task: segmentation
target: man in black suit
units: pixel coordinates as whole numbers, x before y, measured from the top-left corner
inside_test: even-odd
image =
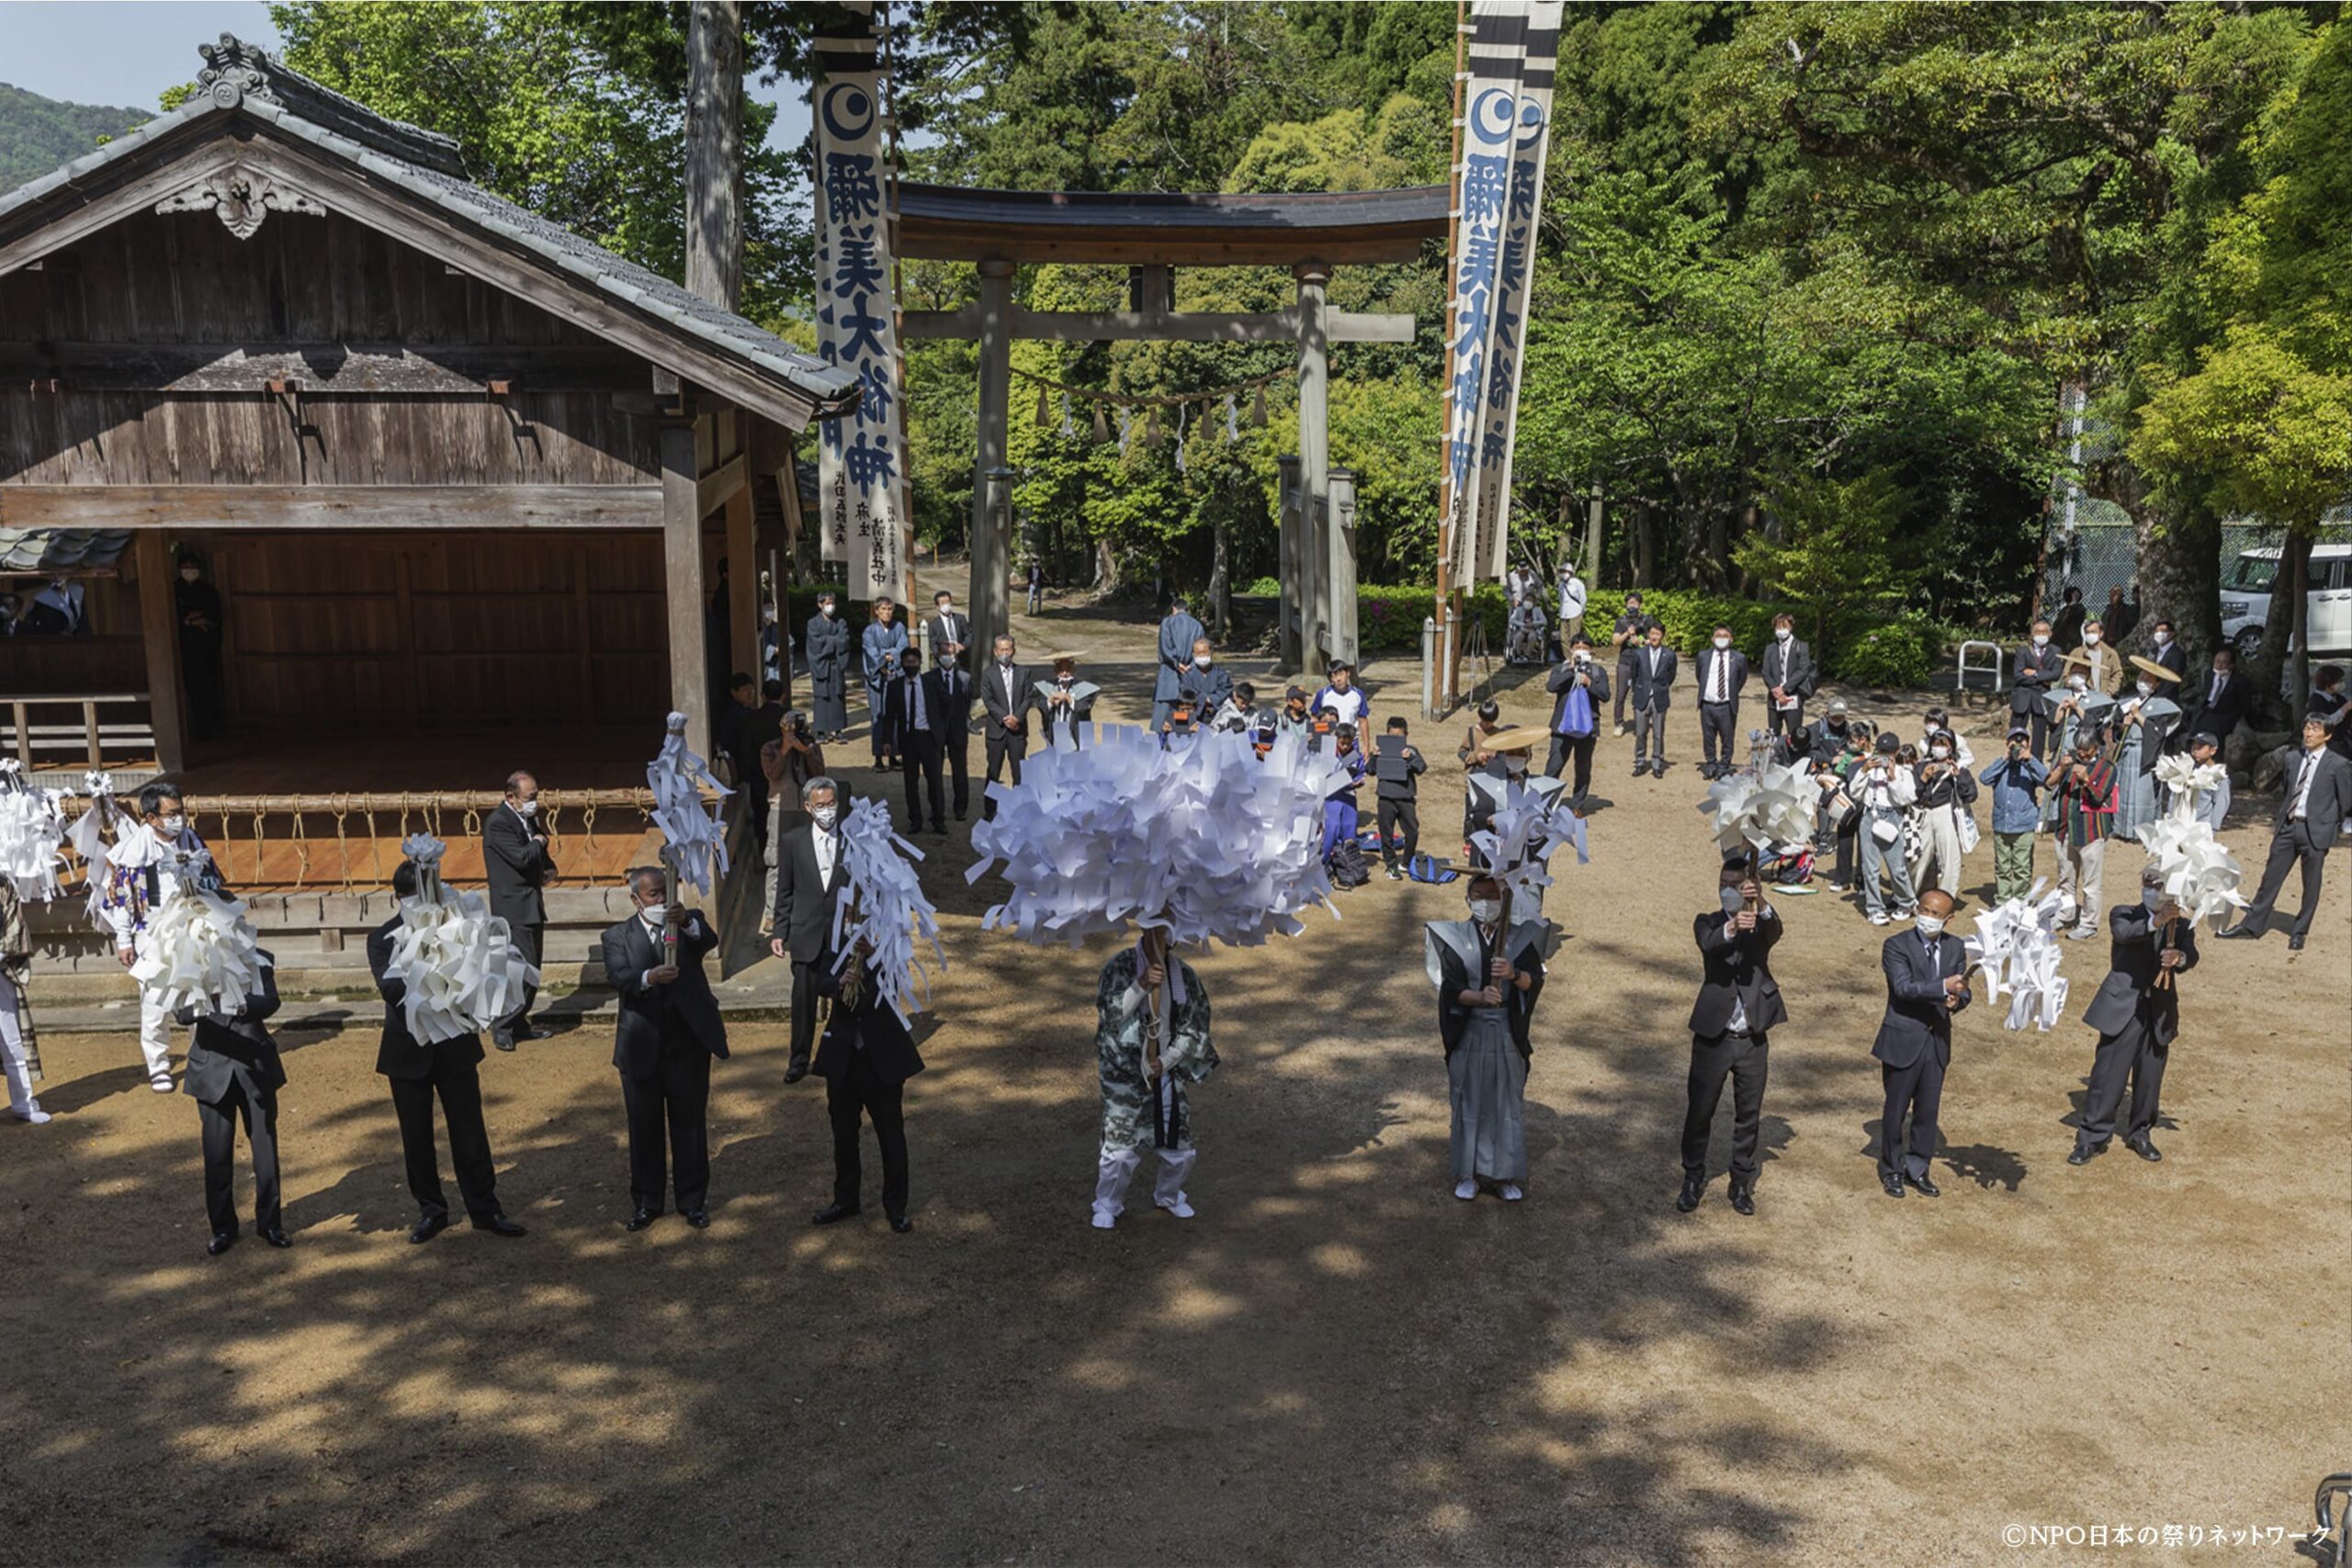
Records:
[[[2052,641],[2051,622],[2038,617],[2031,625],[2030,641],[2018,648],[2015,655],[2013,682],[2009,695],[2012,725],[2026,723],[2030,730],[2033,754],[2038,757],[2047,755],[2052,722],[2042,698],[2064,682],[2064,654]]]
[[[994,639],[992,661],[979,677],[980,697],[986,719],[987,782],[994,785],[1009,761],[1012,784],[1018,787],[1029,734],[1027,710],[1035,671],[1015,662],[1016,645],[1012,636],[1002,635]],[[994,801],[983,798],[983,819],[992,819],[995,814]]]
[[[1749,671],[1745,655],[1733,648],[1733,634],[1728,626],[1717,626],[1711,637],[1712,646],[1699,654],[1697,671],[1703,757],[1701,776],[1720,779],[1738,766],[1737,730],[1738,700]]]
[[[831,999],[827,1023],[817,1055],[816,1070],[827,1081],[827,1100],[834,1144],[835,1177],[832,1202],[811,1216],[814,1224],[825,1226],[861,1213],[862,1179],[859,1142],[861,1117],[872,1121],[883,1161],[882,1204],[894,1232],[910,1232],[908,1157],[902,1103],[903,1082],[924,1067],[910,1035],[881,994],[878,982],[861,945],[853,960],[861,975],[854,1007],[844,997],[836,952],[826,951],[813,966],[819,991]]]
[[[386,1007],[376,1071],[388,1078],[400,1127],[409,1188],[420,1209],[420,1218],[410,1233],[411,1243],[424,1244],[448,1226],[448,1211],[438,1171],[432,1107],[437,1092],[447,1123],[458,1181],[472,1226],[506,1237],[522,1236],[526,1230],[504,1215],[496,1198],[494,1164],[484,1124],[477,1066],[484,1055],[478,1035],[469,1033],[426,1045],[411,1032],[403,1006],[407,981],[386,976],[401,918],[397,912],[369,935],[367,951],[370,970]],[[391,886],[397,898],[410,898],[418,891],[414,863],[403,863],[395,872]]]
[[[2175,625],[2167,619],[2160,619],[2153,625],[2150,659],[2172,671],[2177,681],[2185,680],[2188,671],[2188,656],[2186,649],[2177,641]]]
[[[1879,1170],[1883,1188],[1890,1197],[1903,1198],[1905,1180],[1925,1196],[1940,1196],[1928,1171],[1935,1149],[1940,1094],[1951,1055],[1952,1016],[1973,999],[1965,979],[1965,950],[1961,939],[1942,931],[1954,906],[1950,894],[1933,888],[1918,897],[1917,929],[1887,938],[1881,957],[1889,998],[1871,1054],[1881,1062],[1884,1092]],[[1906,1112],[1910,1122],[1907,1141],[1904,1128]]]
[[[931,828],[944,833],[945,811],[943,780],[944,754],[940,730],[945,720],[936,703],[937,685],[931,673],[919,671],[916,652],[910,649],[902,652],[897,672],[884,689],[884,721],[894,739],[904,780],[907,815],[904,831],[910,834],[925,831],[923,801],[927,793]]]
[[[777,845],[776,890],[772,917],[772,953],[791,961],[793,980],[786,1084],[796,1083],[808,1073],[819,994],[814,965],[831,943],[835,907],[845,884],[841,838],[838,829],[840,791],[831,777],[818,774],[803,787],[803,800],[811,820],[785,833]]]
[[[601,938],[603,965],[620,999],[613,1060],[621,1076],[628,1134],[632,1215],[624,1227],[633,1233],[646,1228],[663,1212],[665,1127],[677,1209],[694,1228],[706,1227],[709,1168],[707,1120],[711,1060],[729,1056],[724,1027],[702,963],[718,939],[701,912],[669,903],[665,872],[656,866],[633,868],[628,877],[635,914],[607,929]]]
[[[1727,1075],[1733,1080],[1735,1111],[1729,1201],[1741,1215],[1753,1215],[1760,1110],[1767,1079],[1769,1031],[1786,1019],[1785,1008],[1768,960],[1782,931],[1781,921],[1742,864],[1725,865],[1720,878],[1720,908],[1696,917],[1693,932],[1703,964],[1703,980],[1689,1022],[1693,1035],[1681,1145],[1683,1184],[1676,1207],[1685,1213],[1696,1208],[1703,1193],[1708,1137]]]
[[[2111,969],[2084,1016],[2086,1023],[2100,1032],[2076,1142],[2067,1162],[2078,1167],[2103,1151],[2111,1137],[2129,1077],[2132,1094],[2124,1144],[2146,1162],[2162,1158],[2150,1138],[2158,1115],[2158,1096],[2170,1044],[2177,1034],[2177,976],[2199,962],[2193,925],[2164,889],[2165,873],[2153,863],[2143,869],[2141,900],[2110,910]]]
[[[2266,932],[2290,867],[2301,863],[2302,902],[2290,929],[2290,950],[2301,950],[2320,897],[2324,860],[2352,809],[2352,761],[2329,746],[2330,729],[2325,715],[2315,713],[2307,716],[2302,728],[2302,750],[2287,764],[2281,799],[2274,818],[2274,836],[2256,897],[2237,923],[2215,933],[2224,939],[2255,939]]]
[[[1547,679],[1546,689],[1556,696],[1549,728],[1553,736],[1545,769],[1546,776],[1557,780],[1573,758],[1573,768],[1568,795],[1573,809],[1582,810],[1589,794],[1592,757],[1603,707],[1611,699],[1609,677],[1595,659],[1589,640],[1580,636],[1572,640],[1567,656]],[[1585,694],[1577,714],[1570,715],[1571,694],[1579,691]]]
[[[1665,740],[1666,715],[1671,704],[1671,691],[1677,672],[1677,655],[1664,645],[1664,628],[1661,623],[1650,622],[1645,645],[1634,651],[1630,662],[1630,694],[1636,717],[1636,759],[1633,773],[1636,778],[1652,772],[1661,779],[1668,766]]]
[[[968,672],[971,632],[969,616],[955,608],[951,592],[944,590],[934,593],[934,613],[925,625],[933,662],[944,660]]]
[[[2210,669],[2194,681],[2185,681],[2180,695],[2184,708],[2189,709],[2176,732],[2210,733],[2221,739],[2225,750],[2232,735],[2251,708],[2254,698],[2254,682],[2234,671],[2234,650],[2225,644],[2214,649]]]
[[[514,945],[535,968],[541,964],[545,914],[543,889],[558,869],[549,853],[547,829],[539,818],[538,785],[533,774],[517,771],[505,781],[503,800],[482,825],[483,855],[492,913],[507,920]],[[515,1013],[492,1024],[492,1043],[501,1051],[514,1051],[516,1041],[542,1037],[528,1019],[537,987],[527,987]]]
[[[1792,747],[1805,731],[1804,705],[1815,691],[1818,673],[1807,644],[1795,637],[1792,617],[1784,614],[1774,616],[1773,639],[1763,650],[1758,665],[1769,694],[1768,732],[1775,737],[1787,736]]]
[[[1638,592],[1630,592],[1625,596],[1623,611],[1612,623],[1611,640],[1617,658],[1616,697],[1612,715],[1617,734],[1623,735],[1628,729],[1624,709],[1633,683],[1633,666],[1652,627],[1662,624],[1644,612],[1642,597]]]
[[[243,1120],[254,1163],[256,1230],[272,1247],[287,1247],[291,1242],[281,1225],[278,1162],[276,1138],[277,1090],[286,1081],[278,1053],[265,1022],[279,1007],[271,953],[256,951],[260,987],[232,1013],[201,1012],[192,1005],[176,1010],[179,1022],[193,1027],[182,1089],[198,1102],[206,1205],[211,1230],[207,1253],[217,1257],[236,1242],[240,1228],[234,1192],[234,1144],[237,1122]]]
[[[963,662],[940,651],[934,643],[934,669],[926,675],[925,701],[935,715],[934,726],[950,781],[954,818],[959,822],[966,819],[968,808],[968,740],[976,690],[974,678]]]

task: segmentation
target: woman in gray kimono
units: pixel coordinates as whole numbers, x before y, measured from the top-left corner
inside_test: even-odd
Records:
[[[1205,1080],[1219,1060],[1210,1040],[1210,1010],[1205,989],[1191,967],[1170,953],[1165,928],[1146,928],[1136,944],[1114,954],[1102,969],[1098,984],[1098,1052],[1102,1105],[1101,1148],[1091,1224],[1095,1228],[1113,1229],[1124,1209],[1125,1194],[1147,1150],[1157,1150],[1159,1164],[1153,1194],[1156,1205],[1182,1220],[1194,1216],[1182,1186],[1195,1160],[1185,1086]]]
[[[1545,959],[1556,945],[1557,929],[1542,919],[1515,922],[1506,936],[1500,928],[1502,887],[1482,875],[1468,884],[1469,919],[1427,924],[1426,972],[1438,991],[1439,1021],[1446,1055],[1451,1101],[1451,1166],[1456,1199],[1474,1201],[1482,1181],[1497,1184],[1504,1201],[1520,1201],[1527,1167],[1523,1118],[1524,1090],[1532,1048],[1528,1027],[1544,983]]]
[[[2133,690],[2120,698],[2123,748],[2117,765],[2118,802],[2113,834],[2124,840],[2135,839],[2138,828],[2159,819],[2164,804],[2154,771],[2166,742],[2182,717],[2177,703],[2159,694],[2162,684],[2143,671]]]

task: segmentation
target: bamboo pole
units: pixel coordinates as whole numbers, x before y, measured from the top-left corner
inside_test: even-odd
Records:
[[[1451,713],[1459,696],[1461,640],[1456,625],[1460,616],[1460,596],[1453,570],[1456,548],[1456,503],[1451,463],[1451,417],[1442,426],[1442,480],[1435,600],[1440,660],[1438,707],[1441,713]],[[1464,125],[1468,0],[1457,0],[1456,51],[1449,184],[1450,200],[1446,250],[1445,396],[1451,398],[1454,372],[1456,265],[1461,198],[1461,165]]]

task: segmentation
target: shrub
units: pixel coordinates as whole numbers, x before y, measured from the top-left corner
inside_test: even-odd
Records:
[[[1948,639],[1946,630],[1923,615],[1909,614],[1893,617],[1849,615],[1832,623],[1834,653],[1826,665],[1834,678],[1847,682],[1875,687],[1920,687],[1928,683],[1939,667]]]

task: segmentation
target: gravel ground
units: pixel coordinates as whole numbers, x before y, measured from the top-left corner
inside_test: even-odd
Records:
[[[2218,943],[2187,981],[2157,1167],[2116,1150],[2082,1170],[2064,1165],[2093,1038],[2073,1017],[2052,1035],[2004,1033],[1986,1007],[1963,1015],[1945,1102],[1940,1201],[1885,1199],[1872,1177],[1880,1080],[1867,1052],[1882,1004],[1874,931],[1830,895],[1790,898],[1757,1217],[1724,1202],[1725,1106],[1705,1205],[1673,1212],[1696,913],[1713,900],[1689,705],[1668,781],[1629,779],[1629,740],[1603,740],[1590,865],[1568,870],[1527,1099],[1532,1173],[1522,1205],[1449,1197],[1444,1078],[1417,926],[1459,911],[1459,889],[1374,882],[1295,942],[1204,959],[1224,1066],[1195,1096],[1197,1220],[1140,1213],[1110,1235],[1087,1227],[1095,1126],[1091,1008],[1097,953],[1036,953],[979,930],[960,841],[933,857],[952,963],[909,1102],[917,1230],[808,1226],[831,1181],[821,1084],[784,1087],[781,1030],[747,1024],[714,1079],[715,1224],[628,1235],[621,1108],[605,1035],[576,1031],[483,1065],[503,1198],[532,1235],[509,1242],[461,1228],[412,1248],[396,1130],[366,1029],[290,1033],[280,1122],[292,1248],[206,1258],[194,1109],[147,1089],[128,1034],[47,1039],[49,1127],[0,1124],[12,1374],[0,1390],[0,1562],[1533,1562],[2122,1561],[2115,1552],[2010,1551],[2009,1523],[2303,1529],[2313,1481],[2346,1461],[2346,1043],[2352,1004],[2346,865],[2334,871],[2310,949]],[[1143,689],[1151,628],[1065,611],[1021,626],[1026,648],[1076,647],[1112,692]],[[1420,726],[1431,847],[1442,849],[1459,791],[1453,726]],[[2300,1561],[2282,1544],[2189,1551],[2190,1562]],[[2103,949],[2068,947],[2077,998],[2103,974]],[[1540,681],[1507,695],[1513,717],[1540,718]],[[1384,677],[1410,708],[1419,669],[1399,662]],[[2257,866],[2267,829],[2226,835]]]

